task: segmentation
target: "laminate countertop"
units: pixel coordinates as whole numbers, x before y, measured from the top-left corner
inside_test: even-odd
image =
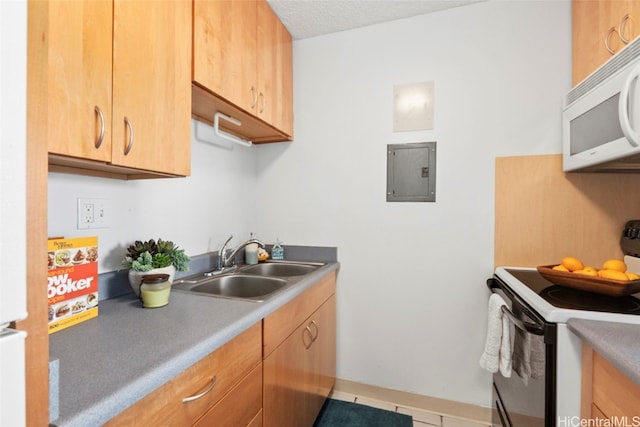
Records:
[[[50,335],[50,358],[59,362],[58,418],[52,422],[55,427],[101,425],[138,401],[189,367],[288,302],[321,279],[339,269],[339,262],[333,261],[304,276],[291,277],[287,286],[262,303],[203,296],[172,290],[169,305],[160,308],[144,309],[139,299],[132,293],[99,302],[99,316]]]
[[[567,323],[569,329],[633,381],[640,386],[640,325],[627,324],[589,320],[575,319],[570,319]]]

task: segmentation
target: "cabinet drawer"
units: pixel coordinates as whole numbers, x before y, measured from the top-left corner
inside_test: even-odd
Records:
[[[640,408],[640,386],[635,383],[596,352],[593,353],[593,369],[592,373],[593,383],[593,402],[607,417],[633,416],[638,414],[638,408]]]
[[[261,362],[261,325],[258,323],[180,374],[107,423],[108,426],[125,425],[190,425],[216,403],[244,377]],[[182,399],[200,394],[209,389],[215,376],[215,384],[211,390],[200,398],[183,404]]]
[[[336,276],[334,272],[319,281],[313,286],[275,312],[265,318],[263,322],[263,357],[265,358],[297,328],[306,319],[335,292],[336,286]]]
[[[203,427],[213,426],[220,427],[231,427],[250,426],[257,414],[261,413],[262,403],[262,365],[260,364],[231,391],[197,422],[194,426]]]

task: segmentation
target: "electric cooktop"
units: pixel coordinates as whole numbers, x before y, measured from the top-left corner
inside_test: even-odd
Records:
[[[541,276],[535,268],[500,267],[495,270],[495,275],[536,311],[549,322],[565,322],[570,318],[578,318],[640,324],[640,299],[635,296],[614,297],[555,285]]]

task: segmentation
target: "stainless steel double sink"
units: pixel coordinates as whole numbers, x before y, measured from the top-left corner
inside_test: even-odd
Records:
[[[235,272],[209,276],[201,274],[174,281],[172,286],[174,290],[210,296],[245,300],[257,302],[262,302],[274,293],[282,288],[290,282],[291,278],[308,274],[326,264],[316,263],[286,261],[269,261],[253,265],[241,266]]]

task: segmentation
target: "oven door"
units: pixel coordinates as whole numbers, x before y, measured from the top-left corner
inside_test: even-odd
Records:
[[[547,323],[507,286],[493,277],[486,282],[492,292],[497,292],[505,301],[508,307],[503,307],[503,314],[508,316],[513,325],[512,346],[519,345],[531,349],[529,358],[517,357],[514,353],[513,364],[514,368],[518,365],[526,367],[520,370],[522,377],[513,369],[510,378],[504,377],[499,371],[493,375],[493,425],[507,427],[554,427],[556,418],[555,401],[556,324]],[[530,375],[523,374],[528,370]]]

